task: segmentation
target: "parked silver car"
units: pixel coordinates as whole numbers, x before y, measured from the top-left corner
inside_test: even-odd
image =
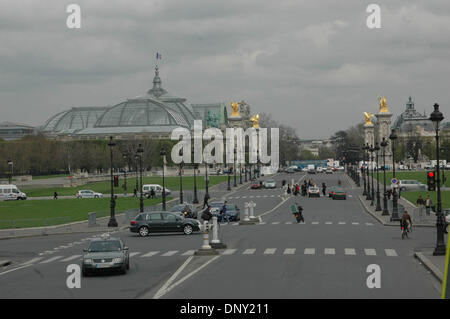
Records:
[[[399,183],[399,189],[402,191],[411,191],[424,190],[428,187],[426,185],[416,180],[400,180]]]

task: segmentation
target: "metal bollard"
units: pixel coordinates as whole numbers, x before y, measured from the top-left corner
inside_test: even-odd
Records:
[[[211,241],[210,245],[212,248],[219,249],[226,248],[226,245],[222,243],[221,242],[218,235],[218,225],[217,216],[214,216],[213,219],[213,238]]]

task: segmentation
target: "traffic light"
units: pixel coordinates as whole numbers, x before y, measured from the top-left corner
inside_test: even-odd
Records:
[[[114,178],[114,187],[119,187],[119,176],[115,175]]]
[[[428,191],[435,191],[436,189],[436,185],[435,172],[433,171],[428,171],[427,174],[427,181]]]

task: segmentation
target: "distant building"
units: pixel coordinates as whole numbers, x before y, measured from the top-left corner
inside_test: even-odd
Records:
[[[156,67],[153,82],[153,87],[144,94],[127,100],[111,107],[76,107],[59,113],[51,117],[41,128],[41,132],[48,137],[64,140],[77,139],[105,139],[111,136],[118,139],[130,139],[149,138],[164,139],[169,138],[172,131],[178,127],[183,127],[192,131],[194,126],[194,120],[202,120],[203,127],[217,127],[224,130],[228,124],[228,117],[226,103],[190,104],[186,99],[169,94],[163,87],[158,68]]]
[[[35,127],[23,124],[16,123],[10,122],[4,122],[0,123],[0,138],[7,141],[12,140],[17,140],[29,135],[35,135],[37,134],[37,130]]]

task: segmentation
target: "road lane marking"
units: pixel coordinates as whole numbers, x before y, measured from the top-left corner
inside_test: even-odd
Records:
[[[345,255],[356,255],[356,253],[355,249],[351,248],[345,248],[344,251],[345,251]]]
[[[265,225],[267,223],[265,222],[261,222],[261,223],[256,224],[258,225]]]
[[[295,254],[296,249],[294,248],[287,248],[285,249],[283,254],[285,255],[290,254]]]
[[[154,251],[150,252],[141,256],[142,257],[150,257],[155,255],[159,253],[161,251]]]
[[[325,222],[326,225],[330,225],[334,223],[333,222]]]
[[[20,263],[21,267],[23,265],[28,265],[41,260],[44,258],[42,257],[39,257],[35,258],[21,264]]]
[[[166,293],[169,291],[167,290],[172,281],[176,279],[176,278],[187,265],[194,257],[192,256],[190,256],[177,270],[168,280],[157,292],[154,296],[153,298],[156,299],[158,299]]]
[[[352,225],[359,225],[359,222],[352,222]]]
[[[178,250],[174,250],[176,251],[169,251],[164,254],[160,255],[165,257],[169,256],[172,256],[178,252]]]
[[[272,225],[276,225],[280,223],[281,222],[272,222]]]
[[[345,222],[340,222],[337,224],[341,225],[345,225],[347,223]]]
[[[287,222],[284,224],[292,224],[294,222]]]
[[[242,253],[245,255],[250,255],[255,253],[256,249],[252,248],[253,249],[247,249]]]
[[[60,262],[65,262],[78,258],[83,256],[81,255],[74,255],[72,256],[71,256],[67,258],[60,260]]]
[[[365,223],[366,226],[373,226],[373,223]]]
[[[385,252],[387,256],[394,257],[398,256],[395,250],[396,249],[385,249]]]
[[[364,249],[366,255],[371,256],[376,256],[376,253],[375,249]]]
[[[49,263],[56,260],[65,257],[63,256],[57,256],[53,257],[47,260],[40,262],[40,264],[44,264]]]
[[[227,249],[221,253],[223,254],[221,255],[230,255],[235,253],[237,249]]]
[[[315,253],[315,248],[305,248],[304,253],[306,255],[314,255]]]
[[[181,255],[183,256],[187,256],[185,255],[192,256],[195,252],[195,250],[190,250],[186,251],[186,252]]]
[[[333,248],[325,248],[324,250],[324,254],[327,255],[335,255],[335,249]]]
[[[264,252],[263,254],[274,254],[276,250],[276,248],[267,248]]]
[[[139,252],[133,252],[129,254],[129,257],[133,257],[141,253]]]
[[[312,222],[311,224],[315,225],[319,224],[319,222]]]
[[[32,266],[32,264],[27,264],[29,265],[25,265],[17,268],[12,269],[2,272],[0,272],[0,275],[3,275],[17,270]]]

